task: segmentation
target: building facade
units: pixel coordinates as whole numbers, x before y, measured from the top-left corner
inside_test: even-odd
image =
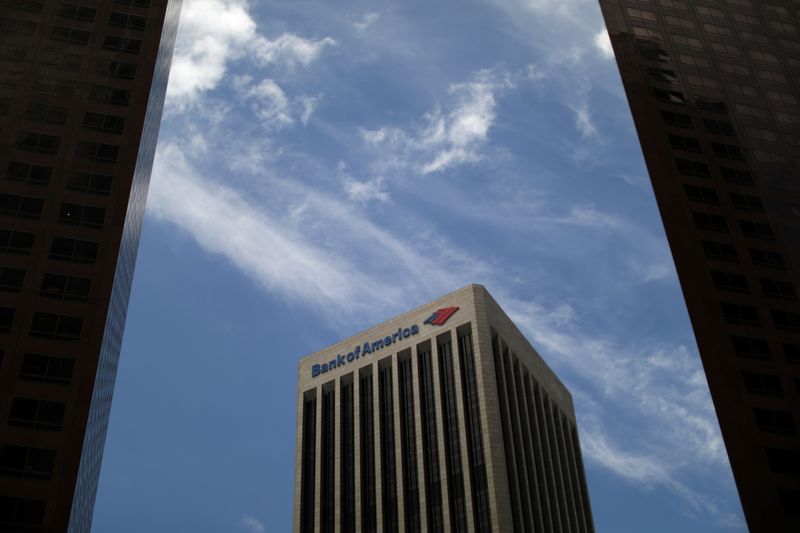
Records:
[[[178,21],[180,0],[76,0],[72,2],[47,2],[43,0],[0,0],[0,325],[0,532],[89,532],[140,230]]]
[[[300,360],[298,380],[294,532],[404,532],[561,532],[588,533],[594,531],[571,395],[483,287],[473,284]]]
[[[797,425],[800,414],[800,304],[797,291],[800,269],[800,2],[795,0],[599,0],[607,26],[681,284],[723,436],[750,531],[775,533],[800,531],[800,440]]]

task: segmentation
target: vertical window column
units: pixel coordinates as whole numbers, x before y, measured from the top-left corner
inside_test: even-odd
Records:
[[[419,390],[421,412],[423,456],[425,479],[425,491],[427,523],[427,531],[433,533],[442,533],[444,529],[437,433],[435,395],[430,340],[417,346],[417,351],[420,392]]]
[[[536,472],[539,500],[538,505],[542,515],[545,531],[549,531],[553,530],[553,518],[551,515],[551,508],[550,497],[548,493],[547,483],[543,453],[544,449],[542,442],[541,421],[538,420],[534,395],[532,392],[533,388],[538,388],[538,384],[534,380],[532,389],[530,375],[526,372],[524,376],[524,384],[526,401],[528,408],[531,436],[531,445],[536,466]]]
[[[445,459],[448,487],[451,531],[458,533],[467,531],[465,494],[458,422],[458,415],[456,401],[456,384],[454,375],[451,334],[449,332],[436,338],[437,343],[442,411],[444,429]]]
[[[400,413],[400,423],[404,508],[405,533],[420,533],[420,509],[417,454],[414,407],[411,350],[410,349],[398,354],[398,369]]]
[[[527,465],[524,453],[524,446],[518,409],[518,397],[515,385],[513,366],[513,355],[509,353],[508,347],[501,340],[501,354],[508,397],[510,420],[511,437],[514,444],[514,449],[517,468],[516,473],[518,480],[523,531],[533,531],[531,513],[531,502],[529,488],[527,481]]]
[[[379,362],[379,412],[381,463],[381,479],[383,531],[387,533],[398,533],[395,444],[393,393],[393,388],[391,356]]]
[[[361,515],[361,532],[370,533],[377,531],[376,512],[375,485],[374,413],[372,367],[361,368],[359,374],[360,449]]]
[[[561,518],[555,476],[551,442],[549,437],[550,433],[548,429],[546,406],[547,399],[540,386],[536,385],[534,389],[534,398],[536,405],[536,412],[541,439],[542,457],[544,465],[547,482],[550,505],[550,512],[555,530],[562,531]]]
[[[301,466],[301,488],[300,533],[312,533],[314,529],[315,486],[316,450],[316,388],[304,393],[302,423]]]
[[[333,533],[335,526],[335,461],[336,457],[335,442],[335,381],[323,385],[322,394],[321,449],[321,482],[320,521],[322,533]]]
[[[355,451],[354,404],[354,394],[353,373],[342,377],[340,381],[340,408],[341,412],[340,427],[340,497],[341,529],[342,533],[355,533],[356,529],[355,494]]]
[[[523,456],[526,468],[525,475],[528,487],[528,492],[531,506],[530,511],[534,530],[544,530],[543,518],[543,514],[538,505],[540,498],[538,492],[538,486],[536,482],[536,471],[530,437],[530,428],[528,414],[528,407],[524,393],[522,367],[518,359],[514,356],[513,366],[514,382],[518,406],[522,446],[524,451]]]
[[[521,513],[519,480],[514,443],[511,432],[510,404],[506,381],[503,359],[500,350],[500,340],[493,331],[492,336],[492,348],[500,409],[508,483],[511,502],[512,516],[515,532],[523,532],[523,523]]]
[[[491,525],[488,485],[482,434],[475,363],[471,332],[471,327],[468,323],[457,330],[458,338],[463,400],[468,447],[468,458],[470,471],[471,489],[471,495],[473,504],[474,526],[476,533],[490,533]]]

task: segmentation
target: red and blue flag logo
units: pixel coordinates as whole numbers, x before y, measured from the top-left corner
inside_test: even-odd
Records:
[[[442,308],[437,310],[428,318],[424,322],[424,324],[428,324],[440,326],[445,324],[450,317],[460,308],[456,306],[457,307],[452,307]]]

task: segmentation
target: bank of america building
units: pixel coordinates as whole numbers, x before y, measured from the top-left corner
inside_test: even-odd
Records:
[[[299,364],[294,532],[547,532],[594,532],[571,395],[483,287],[471,285],[302,359]]]

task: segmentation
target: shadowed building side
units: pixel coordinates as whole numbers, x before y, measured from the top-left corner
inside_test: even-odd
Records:
[[[77,4],[36,0],[1,0],[0,5],[0,331],[0,531],[84,532],[90,527],[144,209],[180,11],[181,0],[88,0]]]
[[[754,533],[800,532],[800,437],[796,428],[800,411],[800,306],[797,290],[800,257],[800,14],[797,2],[786,0],[724,0],[720,1],[650,0],[599,0],[602,9],[684,295],[722,433],[749,528]]]

